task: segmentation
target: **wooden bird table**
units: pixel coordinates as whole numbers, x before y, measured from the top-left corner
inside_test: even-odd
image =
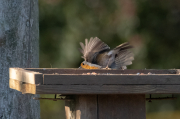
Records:
[[[9,71],[10,75],[9,84],[10,88],[20,91],[24,94],[28,93],[33,94],[61,94],[66,96],[68,100],[65,100],[65,107],[66,119],[146,119],[145,98],[145,94],[180,94],[180,78],[178,69],[164,70],[155,70],[151,69],[141,70],[93,70],[71,69],[65,69],[43,68],[10,68]]]

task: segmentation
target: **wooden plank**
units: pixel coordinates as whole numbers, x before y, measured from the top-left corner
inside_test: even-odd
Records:
[[[22,92],[24,94],[28,93],[31,94],[36,94],[36,85],[32,84],[29,84],[21,82],[17,80],[11,79],[9,79],[9,87],[18,91]]]
[[[45,74],[75,74],[90,73],[94,72],[99,73],[105,73],[120,74],[134,74],[141,73],[148,74],[149,72],[155,74],[177,74],[177,70],[179,69],[159,69],[161,70],[157,69],[134,69],[118,70],[114,70],[98,69],[91,70],[87,69],[71,68],[64,69],[54,68],[23,68],[26,70],[38,72]]]
[[[146,115],[145,100],[145,95],[98,95],[98,108],[99,118],[97,119],[146,119]]]
[[[74,99],[76,100],[72,101],[65,101],[65,107],[66,119],[98,119],[97,116],[97,95],[78,95],[73,97],[75,97]]]
[[[164,84],[168,85],[175,84],[175,85],[180,84],[180,76],[176,74],[169,74],[147,75],[122,75],[118,74],[98,75],[80,75],[76,74],[72,75],[59,75],[47,74],[49,75],[44,75],[44,84],[53,85],[53,84],[56,85],[61,84],[65,85],[70,84],[78,84],[95,85],[112,84],[131,84],[135,85],[144,84],[152,84],[150,85]]]
[[[14,79],[19,81],[28,83],[33,84],[43,84],[43,74],[38,72],[31,71],[25,70],[21,68],[9,68],[9,77],[10,79]]]
[[[40,85],[36,86],[36,93],[39,94],[180,94],[180,85]]]

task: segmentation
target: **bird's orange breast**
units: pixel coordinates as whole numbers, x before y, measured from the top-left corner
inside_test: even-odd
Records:
[[[81,63],[81,67],[85,69],[100,69],[98,67],[94,66],[90,66],[86,64]]]

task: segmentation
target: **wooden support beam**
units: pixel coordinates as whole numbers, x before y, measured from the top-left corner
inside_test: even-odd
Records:
[[[23,68],[26,70],[37,72],[45,74],[75,74],[90,73],[90,72],[103,73],[120,74],[133,74],[142,73],[146,74],[150,73],[157,74],[179,74],[179,69],[159,69],[161,70],[157,69],[135,69],[119,70],[114,70],[98,69],[86,69],[70,68],[59,69],[57,68]]]
[[[77,95],[73,97],[74,99],[74,101],[65,101],[65,109],[66,115],[65,113],[66,119],[97,119],[97,96],[95,95]]]
[[[180,85],[39,85],[37,86],[36,87],[36,93],[39,94],[179,94],[180,92]]]
[[[65,101],[65,105],[66,119],[144,119],[146,118],[145,103],[145,95],[78,95],[74,96],[75,101]]]
[[[40,94],[179,94],[180,92],[180,85],[46,85],[32,84],[19,81],[18,80],[10,79],[9,82],[9,87],[13,89],[17,90],[23,93]]]
[[[32,71],[26,70],[22,68],[9,68],[9,77],[10,79],[14,79],[19,81],[28,83],[33,84],[43,84],[43,74],[41,73]]]
[[[44,85],[76,85],[74,84],[81,85],[119,85],[117,84],[124,85],[122,84],[131,85],[159,85],[157,84],[164,85],[180,85],[180,76],[175,74],[163,74],[145,75],[141,75],[129,74],[131,75],[123,74],[110,74],[92,75],[87,75],[73,74],[69,75],[65,74],[60,75],[52,74],[44,74]]]
[[[9,79],[9,87],[13,89],[17,90],[23,93],[24,94],[36,94],[36,85],[32,84],[30,84],[18,81],[19,80]]]

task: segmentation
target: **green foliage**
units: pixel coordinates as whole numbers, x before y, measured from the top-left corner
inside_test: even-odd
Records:
[[[179,63],[180,57],[179,53],[180,49],[180,40],[179,36],[180,26],[180,8],[178,5],[179,2],[174,0],[172,1],[165,0],[165,1],[160,0],[156,1],[147,1],[139,0],[137,3],[138,7],[137,8],[137,15],[139,18],[139,25],[136,30],[138,31],[138,32],[142,37],[145,43],[147,52],[146,51],[147,57],[143,59],[146,65],[146,68],[158,68],[165,69],[163,68],[169,69],[176,68],[180,68],[180,64]]]
[[[45,100],[40,100],[41,117],[41,119],[64,119],[65,117],[65,112],[64,108],[65,110],[64,105],[65,107],[64,101],[58,100],[59,101]],[[45,95],[46,94],[42,95],[41,96],[41,97],[48,98],[54,98],[54,95],[49,95],[51,94]],[[57,94],[57,98],[59,98],[58,96]]]

